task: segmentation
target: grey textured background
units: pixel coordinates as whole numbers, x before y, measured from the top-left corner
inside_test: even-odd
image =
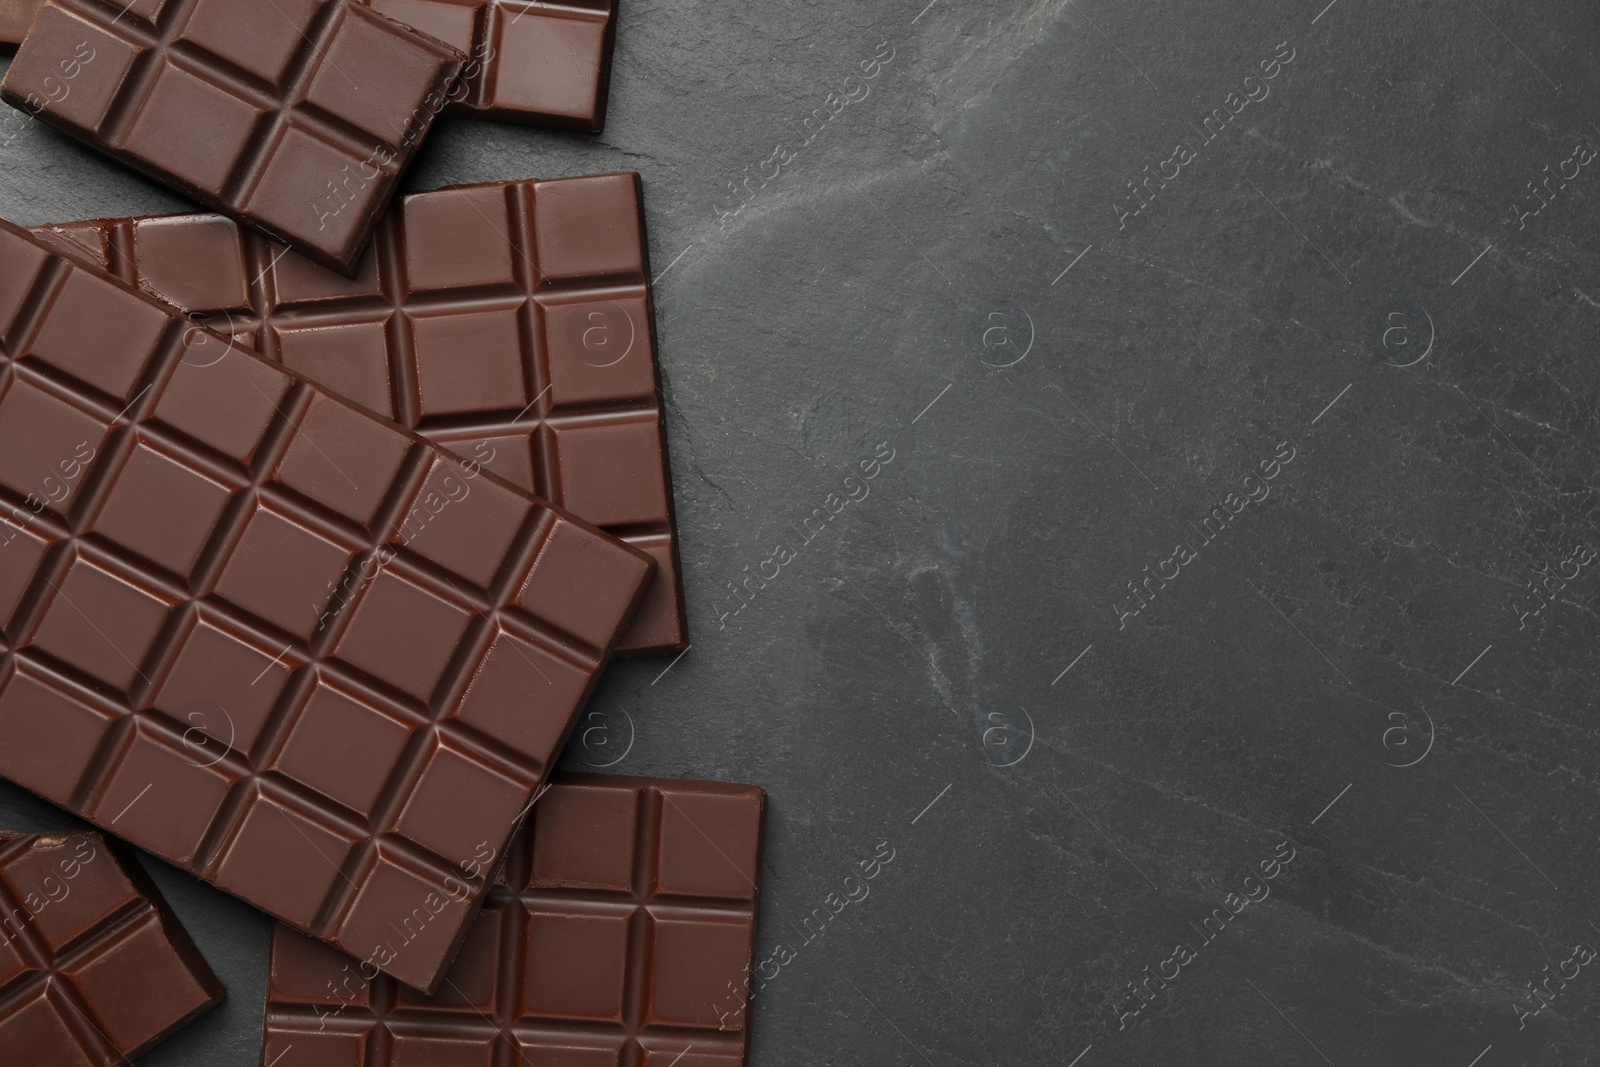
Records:
[[[1536,216],[1530,186],[1596,144],[1595,9],[1579,0],[1301,0],[1120,4],[1101,0],[734,3],[730,0],[625,0],[609,129],[596,139],[446,119],[411,176],[411,186],[638,169],[645,181],[674,472],[694,645],[683,659],[627,661],[611,669],[567,761],[634,773],[754,781],[772,793],[759,950],[795,954],[755,1001],[752,1064],[1304,1064],[1490,1067],[1600,1062],[1600,966],[1579,971],[1542,1009],[1528,987],[1600,939],[1596,852],[1600,724],[1594,704],[1600,563],[1572,563],[1598,544],[1595,165],[1586,165]],[[244,906],[154,863],[160,881],[232,992],[229,1003],[147,1058],[150,1067],[257,1063],[268,923]],[[182,209],[182,202],[37,126],[0,152],[0,213],[23,223]],[[885,840],[896,856],[871,889],[807,944],[801,923]],[[1214,141],[1195,128],[1283,44],[1295,57]],[[807,545],[800,525],[885,441],[895,459]],[[1277,452],[1295,456],[1210,544],[1198,529],[1209,511]],[[45,829],[68,820],[17,790],[0,786],[0,825]],[[1157,172],[1183,139],[1199,153],[1136,217],[1129,182]],[[1195,956],[1145,1007],[1127,984],[1159,970],[1181,940]],[[1144,607],[1129,589],[1182,544],[1196,554]],[[1197,927],[1232,892],[1272,890],[1207,941]],[[783,544],[798,554],[752,601],[731,589]],[[1270,883],[1244,881],[1290,849],[1294,860]],[[813,137],[802,123],[863,90]],[[793,156],[764,186],[758,176],[780,144]]]

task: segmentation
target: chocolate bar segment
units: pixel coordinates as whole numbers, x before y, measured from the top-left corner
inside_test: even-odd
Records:
[[[639,178],[632,173],[570,179],[461,186],[403,197],[385,218],[353,282],[213,215],[96,221],[34,230],[113,269],[118,275],[320,384],[487,467],[653,556],[658,566],[649,594],[618,646],[618,654],[680,652],[687,642],[656,359]]]
[[[452,110],[477,117],[596,133],[604,127],[616,28],[616,0],[363,0],[377,11],[453,45],[468,56],[459,85],[451,92]]]
[[[366,249],[375,223],[446,98],[464,58],[454,49],[349,0],[270,0],[259,4],[225,0],[47,0],[0,86],[0,96],[157,180],[291,245],[311,258],[348,274]]]
[[[24,39],[38,11],[43,5],[44,0],[0,0],[0,44],[18,45]]]
[[[432,989],[457,947],[516,828],[649,579],[651,559],[465,461],[318,389],[306,380],[191,322],[169,306],[0,223],[0,738],[0,774],[410,984]]]
[[[111,1067],[141,1055],[226,998],[224,989],[137,860],[92,831],[53,835],[0,834],[0,1047],[7,1063],[69,1067]]]
[[[513,851],[505,872],[435,997],[421,997],[383,978],[369,979],[354,962],[281,926],[274,938],[263,1061],[281,1067],[366,1067],[419,1064],[484,1067],[513,1063],[557,1067],[740,1067],[748,1044],[748,1005],[765,794],[757,787],[720,783],[565,774],[554,779]]]

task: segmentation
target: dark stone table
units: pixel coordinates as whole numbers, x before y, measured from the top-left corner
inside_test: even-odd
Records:
[[[1595,13],[1577,0],[1048,2],[625,0],[609,128],[596,138],[445,119],[410,177],[411,186],[638,169],[645,181],[693,647],[683,658],[620,662],[608,674],[566,765],[756,782],[772,792],[760,958],[787,960],[755,1000],[753,1064],[1303,1065],[1441,1067],[1577,1064],[1600,1061],[1600,967],[1577,962],[1599,942],[1600,714],[1596,711],[1600,522],[1596,121]],[[147,1058],[148,1067],[256,1065],[269,923],[245,906],[152,862],[156,875],[232,992],[228,1004]],[[181,201],[36,125],[0,151],[0,213],[22,223],[183,209]],[[37,830],[70,821],[18,790],[0,786],[0,825]],[[865,901],[830,904],[859,861],[893,852]]]

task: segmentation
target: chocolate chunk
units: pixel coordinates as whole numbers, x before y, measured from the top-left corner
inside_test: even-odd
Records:
[[[99,0],[47,0],[0,85],[0,96],[136,169],[341,271],[351,272],[369,244],[372,228],[396,189],[397,182],[446,100],[464,58],[455,49],[348,0],[271,0],[260,4],[226,0],[135,0],[127,5]]]
[[[153,883],[130,854],[91,831],[53,835],[0,834],[0,1045],[6,1063],[68,1067],[110,1067],[140,1056],[224,999],[225,991]]]
[[[483,470],[333,396],[104,273],[54,252],[8,223],[0,223],[0,736],[0,774],[418,988],[433,988],[456,949],[498,863],[651,575],[651,558]]]
[[[482,914],[436,996],[425,998],[360,968],[357,963],[280,926],[274,939],[263,1061],[282,1067],[356,1067],[373,1062],[481,1067],[511,1063],[558,1067],[738,1067],[745,1055],[764,793],[754,786],[581,774],[558,776],[537,806]]]
[[[616,25],[616,0],[561,0],[557,3],[520,0],[363,0],[377,11],[459,48],[468,58],[462,73],[463,89],[453,92],[451,110],[478,117],[599,133],[604,126]]]
[[[681,652],[686,633],[657,370],[639,179],[631,174],[463,186],[405,196],[385,217],[353,283],[215,215],[96,221],[34,230],[113,269],[125,279],[336,392],[485,466],[655,557],[658,567],[649,594],[618,646],[618,654]]]

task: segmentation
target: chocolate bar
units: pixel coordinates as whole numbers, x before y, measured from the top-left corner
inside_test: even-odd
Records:
[[[417,988],[432,989],[455,951],[510,840],[651,576],[651,558],[483,470],[332,395],[131,287],[0,222],[0,738],[0,774]]]
[[[140,1056],[224,999],[225,991],[137,860],[91,831],[54,835],[0,834],[0,1049],[7,1064],[59,1067],[110,1067]]]
[[[616,0],[362,0],[379,12],[451,44],[468,56],[460,80],[450,93],[452,111],[477,117],[598,133],[604,128],[616,24]]]
[[[440,111],[464,60],[457,50],[349,0],[130,0],[47,0],[0,85],[0,96],[142,172],[347,274],[353,271],[401,175]]]
[[[562,0],[558,4],[539,0],[360,0],[374,10],[455,47],[468,57],[457,80],[447,94],[449,112],[503,121],[597,133],[604,129],[616,28],[616,0]],[[0,0],[0,43],[21,44],[43,0]]]
[[[403,197],[379,225],[376,243],[351,282],[215,215],[98,221],[35,229],[210,325],[332,390],[469,458],[650,554],[659,565],[650,591],[617,649],[619,654],[677,652],[687,643],[653,335],[649,278],[638,175],[630,174],[461,186]]]
[[[499,882],[435,997],[422,997],[281,926],[273,943],[263,1061],[281,1067],[448,1064],[452,1067],[534,1064],[548,1067],[739,1067],[747,1049],[749,968],[752,960],[764,792],[753,786],[580,774],[558,776],[538,805]]]

